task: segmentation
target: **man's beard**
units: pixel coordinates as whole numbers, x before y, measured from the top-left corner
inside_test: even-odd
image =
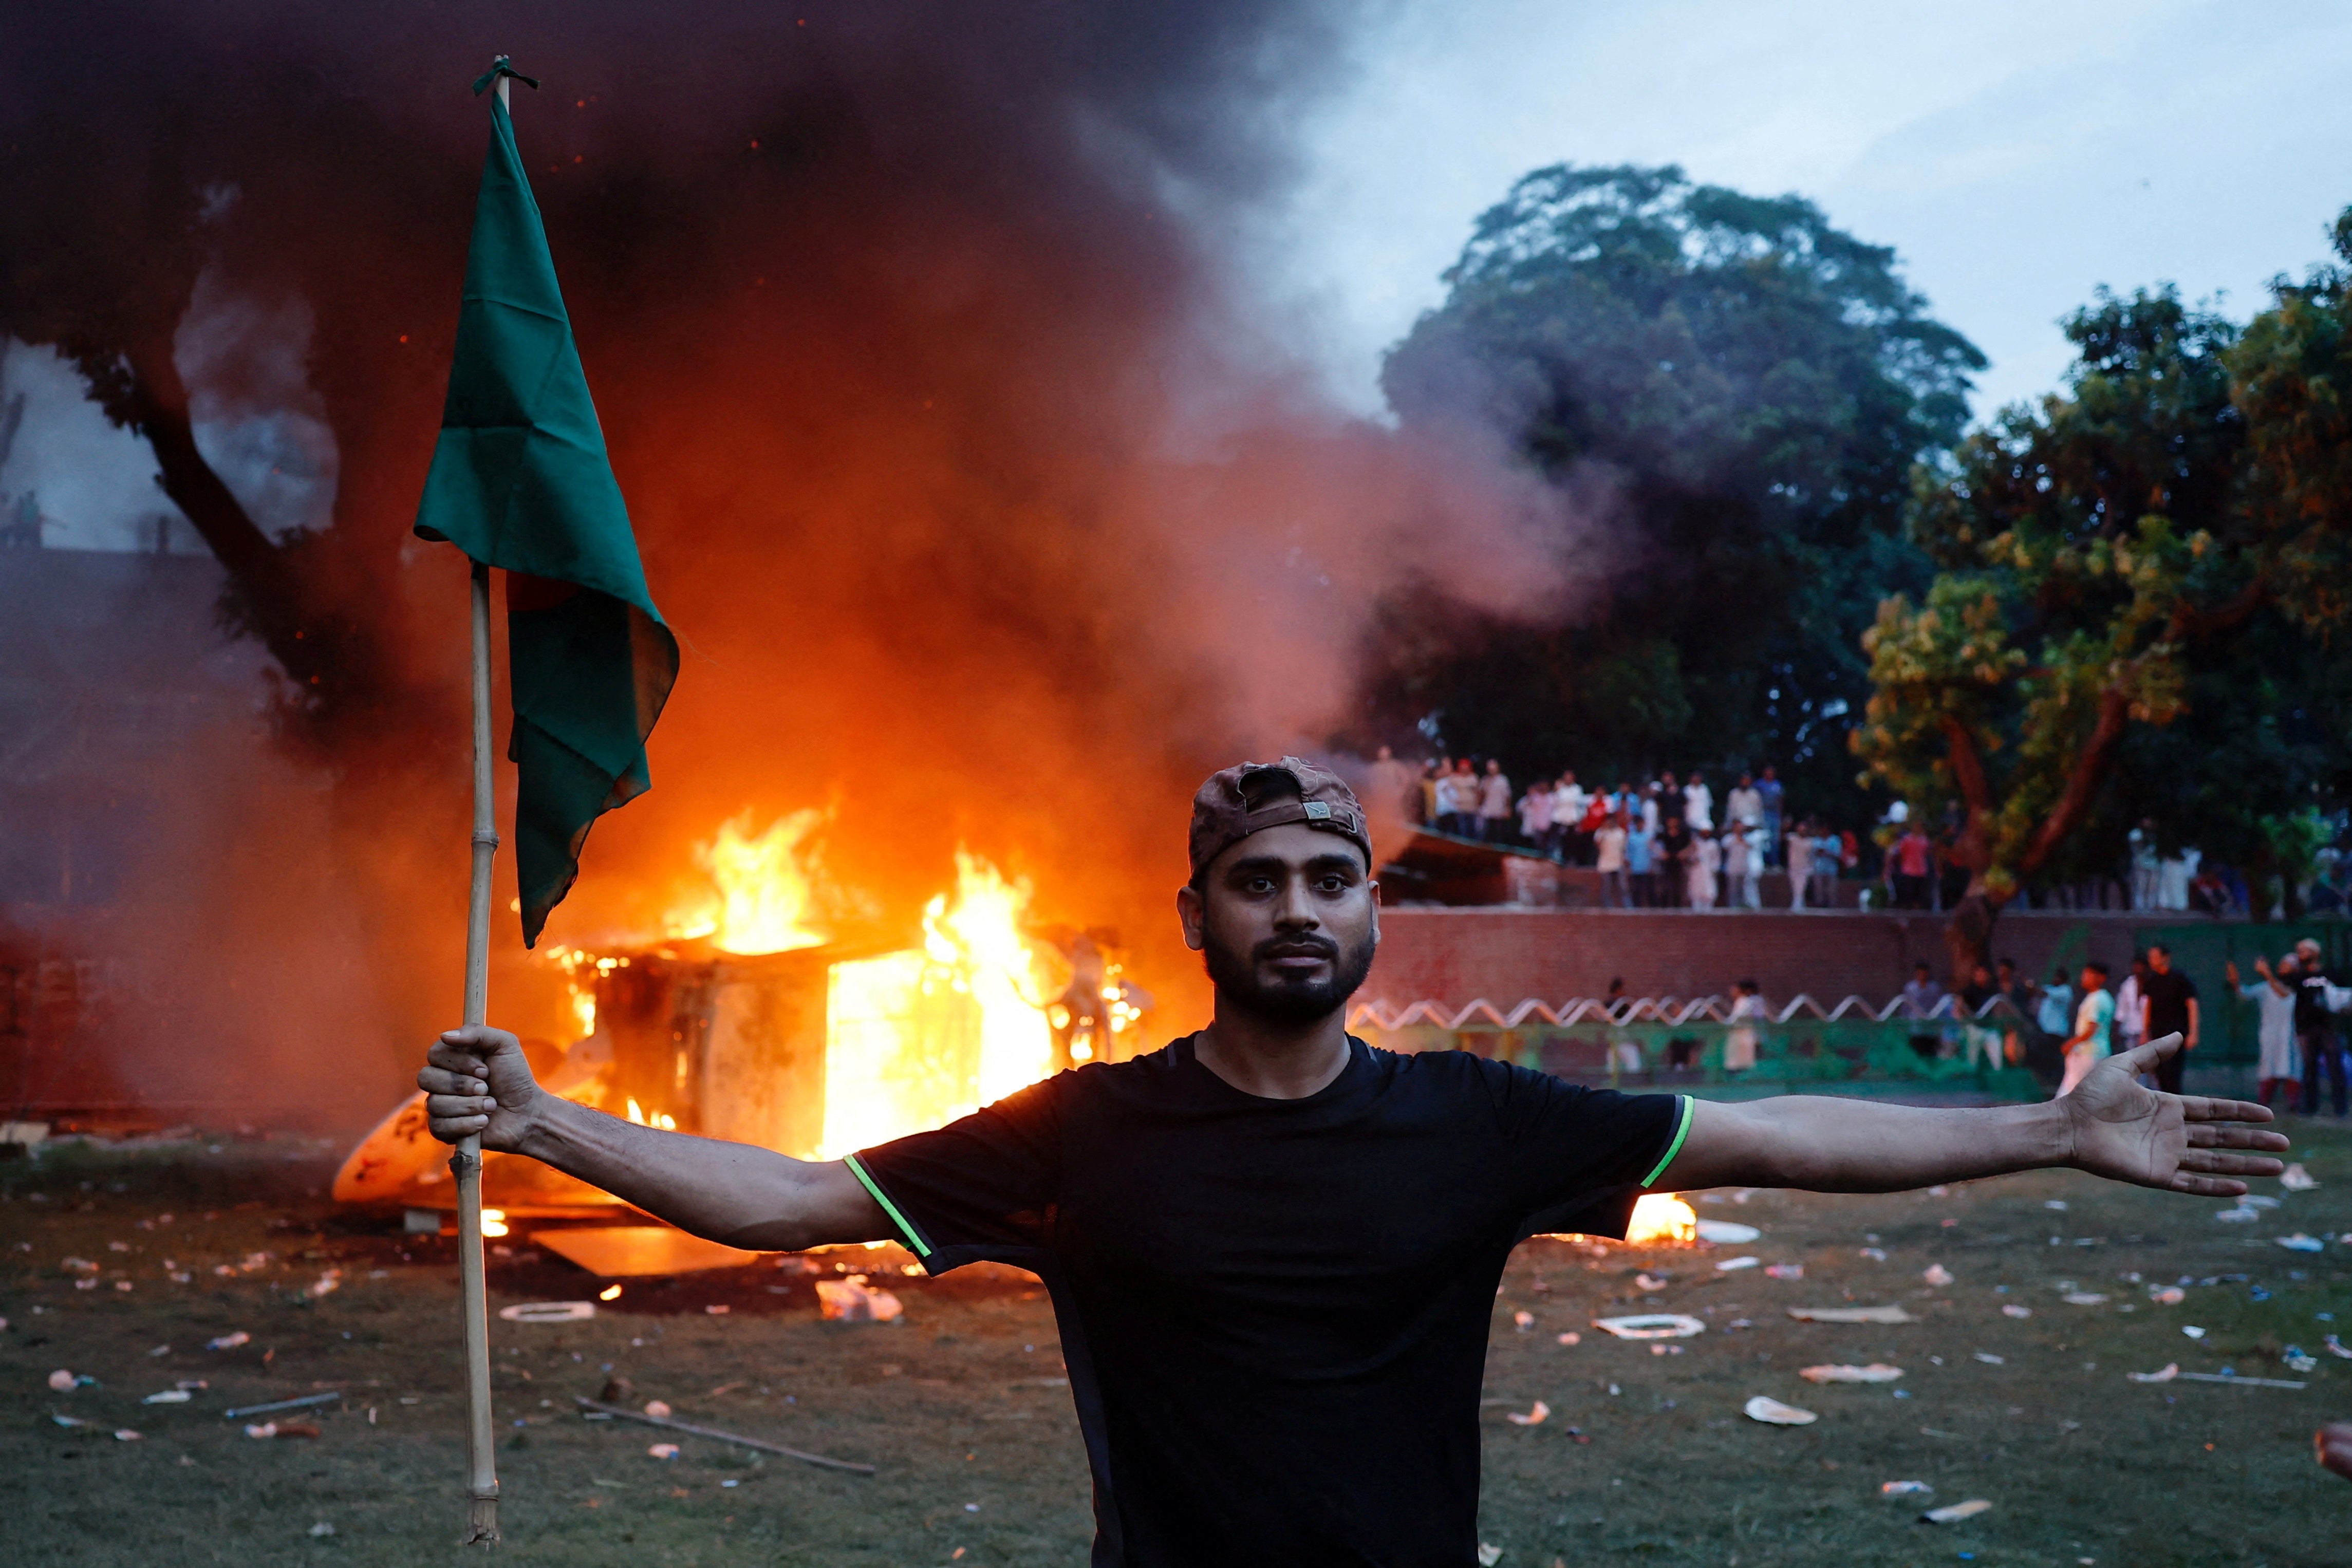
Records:
[[[1202,948],[1205,965],[1223,1005],[1272,1024],[1302,1025],[1318,1022],[1340,1008],[1363,983],[1374,960],[1378,936],[1370,934],[1354,951],[1346,950],[1326,938],[1274,938],[1259,943],[1245,959],[1204,931]],[[1255,959],[1269,950],[1319,946],[1331,963],[1328,978],[1282,980],[1269,984],[1260,980]]]

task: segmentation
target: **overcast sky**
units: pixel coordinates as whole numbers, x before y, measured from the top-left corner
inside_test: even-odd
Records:
[[[1857,237],[1895,247],[1912,286],[1990,356],[1976,410],[2053,389],[2069,357],[2055,321],[2105,283],[2121,289],[2167,279],[2242,318],[2261,305],[2267,279],[2324,258],[2326,226],[2352,195],[2352,5],[2259,0],[1973,0],[1968,5],[1820,3],[1816,0],[1667,0],[1606,5],[1574,0],[1413,0],[1358,37],[1353,83],[1307,124],[1305,182],[1264,236],[1255,271],[1295,303],[1333,392],[1353,409],[1376,410],[1379,354],[1443,296],[1438,275],[1461,248],[1472,220],[1526,171],[1551,163],[1680,163],[1695,179],[1761,194],[1802,193]]]

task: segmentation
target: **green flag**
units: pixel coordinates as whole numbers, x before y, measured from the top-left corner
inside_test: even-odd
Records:
[[[558,284],[539,211],[523,172],[506,106],[493,98],[491,137],[476,212],[444,420],[415,527],[422,538],[456,542],[472,560],[507,570],[513,723],[509,755],[520,773],[515,833],[523,933],[530,946],[578,876],[580,851],[593,820],[650,787],[645,744],[678,670],[677,646],[650,597],[622,495],[613,472]]]

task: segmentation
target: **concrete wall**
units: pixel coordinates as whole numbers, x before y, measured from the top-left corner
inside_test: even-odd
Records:
[[[1360,997],[1400,1006],[1428,998],[1457,1007],[1479,996],[1506,1007],[1532,996],[1549,1002],[1604,995],[1612,977],[1622,977],[1631,994],[1692,996],[1727,992],[1733,981],[1754,977],[1776,1004],[1801,991],[1829,1005],[1850,994],[1881,1004],[1900,990],[1914,961],[1925,959],[1941,982],[1946,964],[1941,917],[1916,914],[1632,911],[1464,908],[1382,910],[1381,952]],[[2128,964],[2135,925],[2132,916],[2022,913],[2005,916],[1995,931],[1994,952],[2013,958],[2030,977],[2046,979],[2054,957],[2101,959],[2121,971]]]

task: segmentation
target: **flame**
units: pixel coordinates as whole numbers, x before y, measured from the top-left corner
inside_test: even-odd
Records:
[[[480,1212],[482,1237],[493,1238],[507,1237],[509,1233],[505,1214],[501,1209],[485,1207]]]
[[[1625,1238],[1632,1245],[1689,1244],[1696,1241],[1696,1215],[1692,1207],[1674,1194],[1648,1194],[1638,1198],[1631,1215]]]
[[[747,811],[722,824],[712,840],[696,849],[696,861],[709,874],[712,890],[698,901],[672,911],[667,922],[669,935],[681,938],[709,937],[719,951],[744,955],[772,953],[821,945],[829,936],[814,923],[814,887],[803,844],[825,818],[825,813],[811,807],[777,818],[763,833],[751,833],[752,812]]]
[[[626,1100],[626,1120],[636,1125],[649,1126],[667,1131],[676,1131],[675,1117],[658,1112],[648,1115],[635,1098]]]
[[[925,910],[923,948],[834,965],[829,979],[824,1130],[820,1153],[827,1158],[953,1119],[1050,1074],[1054,1045],[1036,961],[1020,929],[1032,894],[1027,882],[1008,880],[991,864],[959,849],[956,899],[936,896]]]

